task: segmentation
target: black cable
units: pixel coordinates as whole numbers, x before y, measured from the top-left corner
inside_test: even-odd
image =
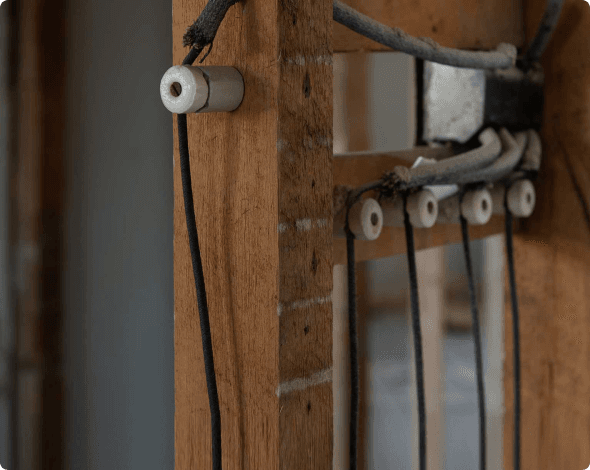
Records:
[[[543,17],[539,25],[536,35],[526,51],[522,59],[517,62],[525,71],[529,69],[532,64],[539,61],[548,43],[559,20],[564,0],[548,0],[546,9]]]
[[[349,466],[350,470],[356,470],[357,464],[358,421],[359,407],[359,375],[358,352],[358,342],[356,320],[356,289],[354,235],[348,226],[348,212],[347,215],[346,231],[347,249],[348,291],[349,334],[350,349],[351,389],[350,406],[349,451]]]
[[[468,224],[466,219],[461,215],[460,217],[464,251],[466,264],[472,321],[472,326],[475,348],[477,387],[478,400],[479,422],[480,470],[485,470],[486,466],[486,423],[485,400],[483,374],[482,356],[479,319],[477,303],[476,299],[469,239]]]
[[[418,293],[417,274],[413,230],[407,210],[407,199],[404,194],[404,220],[409,271],[411,302],[411,310],[414,341],[415,361],[418,402],[419,424],[419,466],[420,470],[426,470],[426,420],[423,359]]]
[[[181,175],[186,219],[198,305],[205,371],[211,418],[212,470],[222,470],[221,437],[221,417],[215,371],[214,364],[214,359],[204,278],[195,217],[190,168],[190,162],[187,131],[187,119],[186,114],[178,114],[177,117]],[[192,48],[182,65],[191,65],[199,54],[198,50]]]
[[[514,448],[513,461],[514,470],[520,470],[520,413],[521,404],[520,395],[520,354],[519,331],[519,313],[514,263],[513,232],[513,217],[509,209],[505,199],[505,221],[506,243],[509,278],[513,324],[514,374]]]

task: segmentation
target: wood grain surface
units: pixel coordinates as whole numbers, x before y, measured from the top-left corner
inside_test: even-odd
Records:
[[[590,374],[590,338],[590,220],[588,210],[590,199],[590,112],[589,104],[590,72],[590,9],[584,1],[566,0],[563,7],[561,19],[542,59],[545,76],[545,105],[542,131],[543,153],[542,169],[537,187],[537,206],[533,215],[515,238],[516,269],[520,307],[522,411],[521,426],[521,440],[522,470],[539,470],[561,468],[587,468],[590,461]],[[513,351],[511,310],[508,302],[505,311],[505,401],[504,468],[513,469],[513,376],[512,355]],[[539,0],[530,0],[525,3],[525,18],[527,41],[533,37],[547,2]]]
[[[233,113],[188,116],[188,131],[196,215],[208,295],[215,361],[221,407],[224,469],[330,469],[332,464],[332,305],[332,5],[330,1],[270,2],[263,0],[249,0],[231,7],[218,33],[212,51],[203,65],[227,65],[236,67],[245,79],[244,103]],[[210,468],[210,424],[197,307],[187,235],[178,158],[178,143],[175,135],[175,227],[174,256],[175,312],[175,379],[176,391],[175,440],[177,469]],[[197,18],[207,1],[173,0],[174,65],[180,63],[187,51],[180,46],[185,28]]]

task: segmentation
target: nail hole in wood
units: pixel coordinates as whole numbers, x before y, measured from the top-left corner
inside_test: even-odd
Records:
[[[304,94],[306,98],[310,98],[311,88],[310,78],[308,73],[306,73],[306,74],[303,87]]]

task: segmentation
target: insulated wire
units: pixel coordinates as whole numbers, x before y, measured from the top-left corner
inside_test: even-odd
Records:
[[[521,61],[522,67],[527,71],[533,63],[538,62],[545,50],[559,20],[564,1],[565,0],[548,0],[546,9],[535,36],[524,55]]]
[[[333,20],[357,33],[379,43],[398,51],[426,60],[456,67],[477,68],[485,69],[510,68],[515,64],[517,50],[514,45],[503,43],[499,45],[495,51],[471,51],[448,48],[438,44],[430,38],[416,38],[411,36],[398,28],[391,28],[357,11],[339,0],[333,0]]]
[[[418,403],[419,425],[419,470],[426,470],[426,417],[425,402],[424,373],[419,305],[416,262],[413,230],[407,210],[407,199],[404,194],[404,220],[407,249],[407,254],[409,270],[411,310],[414,341],[414,348]]]
[[[190,168],[190,161],[187,131],[187,119],[186,114],[177,114],[180,165],[186,220],[198,305],[207,389],[209,400],[211,423],[212,470],[222,470],[221,437],[221,417],[214,363],[214,359],[204,278],[195,217]],[[191,65],[201,51],[192,47],[190,52],[184,60],[182,65]]]
[[[357,466],[358,415],[359,413],[359,375],[358,352],[358,342],[356,322],[356,289],[354,235],[347,225],[346,229],[347,251],[348,287],[349,338],[350,346],[351,390],[350,411],[349,446],[349,466],[350,470],[356,470]]]
[[[477,303],[476,299],[469,239],[468,224],[466,219],[461,214],[460,218],[464,252],[466,264],[472,321],[472,326],[475,348],[477,387],[478,400],[479,422],[479,444],[480,470],[485,470],[486,466],[486,424],[485,401],[483,375],[482,357],[480,331]]]
[[[513,324],[514,376],[514,437],[513,464],[514,470],[520,470],[520,410],[521,406],[520,393],[520,354],[519,331],[519,312],[514,263],[513,230],[513,217],[505,200],[505,226],[507,255],[512,313]]]

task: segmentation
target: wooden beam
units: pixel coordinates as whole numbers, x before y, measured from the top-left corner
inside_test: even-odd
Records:
[[[262,468],[267,469],[329,469],[332,465],[332,304],[332,1],[269,2],[265,0],[251,0],[232,6],[217,35],[212,52],[203,65],[229,65],[238,68],[245,80],[245,97],[240,107],[230,114],[188,115],[188,133],[196,212],[211,319],[212,336],[221,408],[224,469]],[[196,298],[187,237],[179,164],[174,167],[175,208],[174,213],[175,359],[175,444],[177,469],[210,468],[210,424]],[[173,0],[174,64],[179,64],[187,52],[180,44],[185,28],[198,17],[207,0]],[[175,162],[178,158],[178,143],[175,136]]]
[[[590,83],[590,10],[585,2],[565,0],[561,18],[542,60],[545,74],[545,106],[542,132],[543,160],[537,191],[537,208],[515,240],[516,269],[520,309],[522,412],[521,452],[523,469],[586,468],[590,462],[590,408],[588,398],[590,387],[590,341],[587,333],[590,329],[590,157],[590,108],[587,100]],[[513,417],[513,378],[512,357],[513,351],[511,309],[506,304],[505,399],[504,468],[512,469]],[[533,37],[546,5],[546,1],[530,0],[525,3],[525,19],[528,42]]]
[[[429,1],[417,3],[400,0],[343,0],[350,6],[378,21],[392,27],[398,27],[414,37],[429,37],[443,45],[449,47],[472,49],[493,49],[501,42],[507,42],[522,47],[524,37],[522,26],[522,0],[457,0]],[[391,50],[350,30],[339,24],[334,25],[334,52],[349,52],[361,50],[370,51]]]
[[[337,155],[334,159],[334,185],[349,185],[355,187],[370,181],[379,179],[383,173],[392,169],[397,165],[411,166],[412,162],[419,156],[438,159],[451,156],[450,150],[446,148],[417,147],[411,150],[385,153],[353,153]],[[356,240],[355,245],[355,255],[357,261],[387,257],[406,252],[406,242],[403,228],[384,227],[380,237],[374,241],[368,241]],[[438,224],[430,229],[415,229],[415,236],[416,249],[421,250],[431,247],[460,242],[462,238],[459,225],[449,224],[450,225]],[[474,226],[470,228],[470,235],[472,239],[484,238],[493,234],[502,233],[504,225],[503,217],[493,215],[491,221],[483,226]],[[334,238],[334,264],[346,264],[346,239]]]

